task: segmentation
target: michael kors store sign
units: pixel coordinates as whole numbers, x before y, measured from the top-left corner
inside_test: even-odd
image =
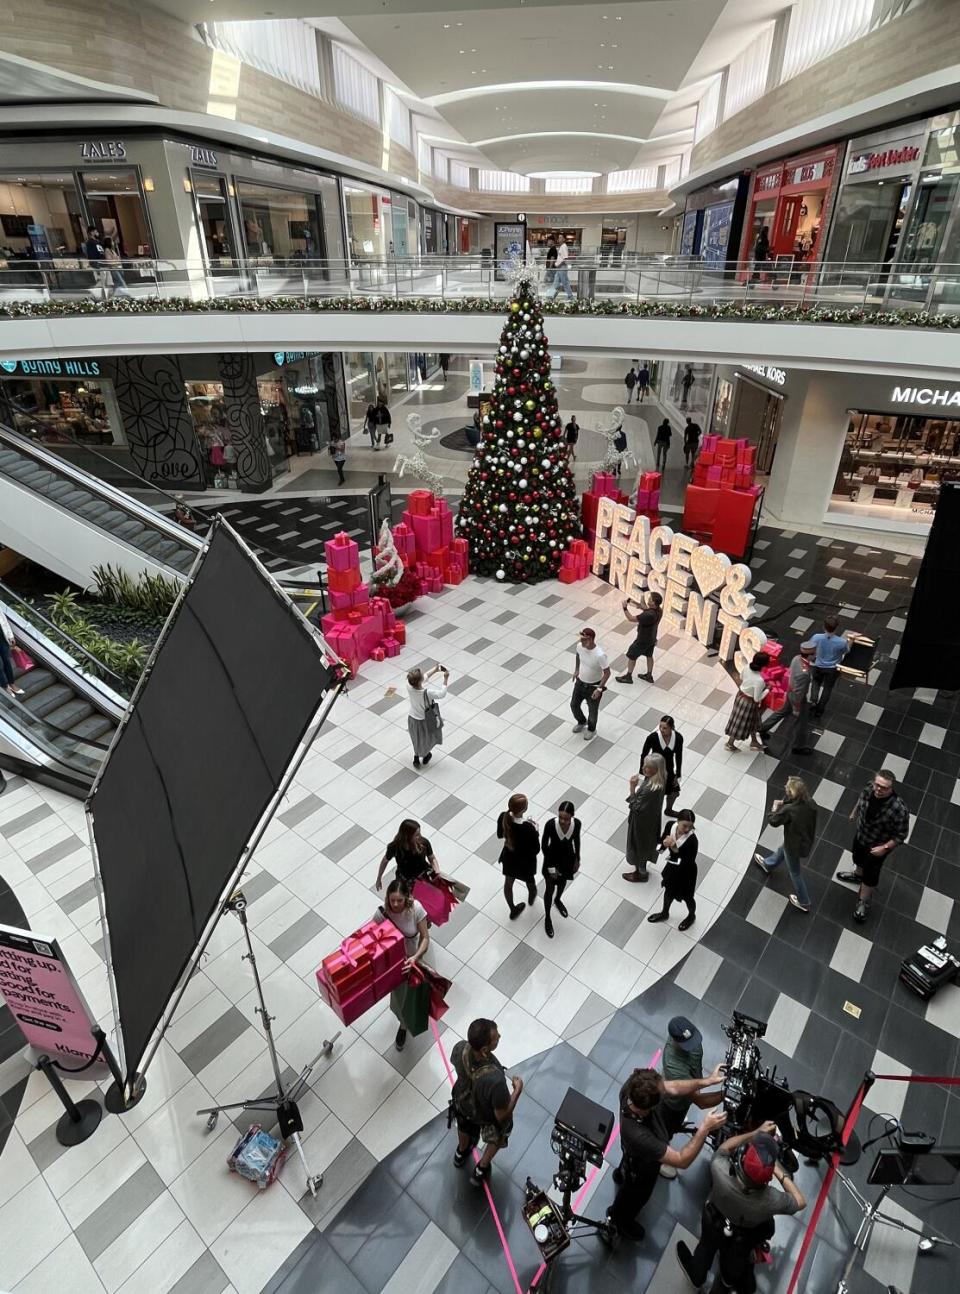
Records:
[[[960,387],[947,387],[916,385],[905,383],[894,384],[889,398],[893,404],[915,406],[919,409],[928,410],[933,413],[940,409],[948,409],[954,411],[954,416],[960,416]]]

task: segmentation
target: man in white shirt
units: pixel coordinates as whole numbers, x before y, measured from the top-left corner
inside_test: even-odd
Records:
[[[549,294],[549,298],[555,298],[559,289],[562,287],[568,299],[573,300],[574,296],[569,278],[569,250],[566,242],[563,238],[558,244],[556,260],[554,264],[554,273],[552,290]],[[555,241],[552,234],[548,242]]]
[[[574,686],[571,702],[571,710],[577,722],[572,730],[576,733],[583,732],[584,740],[589,741],[594,737],[597,724],[599,705],[611,672],[606,653],[596,644],[595,631],[588,627],[581,630],[576,651],[576,663],[573,679]],[[582,707],[585,700],[587,704],[587,715],[585,718]]]

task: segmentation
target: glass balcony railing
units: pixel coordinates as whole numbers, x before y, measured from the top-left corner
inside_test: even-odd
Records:
[[[223,309],[243,309],[246,300],[339,298],[430,299],[463,304],[470,299],[499,300],[508,294],[511,284],[491,255],[368,258],[349,261],[267,257],[209,262],[160,259],[119,262],[106,271],[74,258],[0,263],[0,312],[19,313],[17,307],[59,302],[66,313],[89,313],[91,306],[106,301],[138,303],[191,300],[223,304]],[[616,258],[602,252],[578,254],[567,262],[572,294],[580,301],[659,302],[680,307],[735,303],[881,311],[900,310],[953,313],[960,309],[960,265],[943,263],[813,262],[785,256],[760,263],[754,261],[710,263],[697,258],[624,254]],[[531,262],[547,298],[556,290],[541,258]]]

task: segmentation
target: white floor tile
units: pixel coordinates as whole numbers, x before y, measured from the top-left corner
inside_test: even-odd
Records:
[[[268,1280],[311,1229],[312,1224],[290,1195],[276,1184],[261,1193],[248,1183],[242,1183],[255,1194],[245,1208],[209,1247],[239,1294],[258,1294]]]
[[[41,1177],[35,1177],[24,1185],[0,1210],[0,1289],[11,1290],[41,1262],[54,1252],[70,1233],[69,1225],[49,1188]]]
[[[16,1287],[16,1294],[49,1294],[53,1291],[61,1291],[65,1294],[105,1294],[105,1287],[76,1238],[71,1234],[66,1237],[51,1254],[35,1267]]]

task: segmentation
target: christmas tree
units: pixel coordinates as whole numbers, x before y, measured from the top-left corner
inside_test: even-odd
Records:
[[[563,550],[581,531],[574,479],[568,464],[540,304],[530,277],[521,272],[515,284],[497,356],[491,410],[483,421],[482,435],[461,501],[458,522],[459,535],[469,540],[471,572],[511,582],[533,582],[557,576]]]

